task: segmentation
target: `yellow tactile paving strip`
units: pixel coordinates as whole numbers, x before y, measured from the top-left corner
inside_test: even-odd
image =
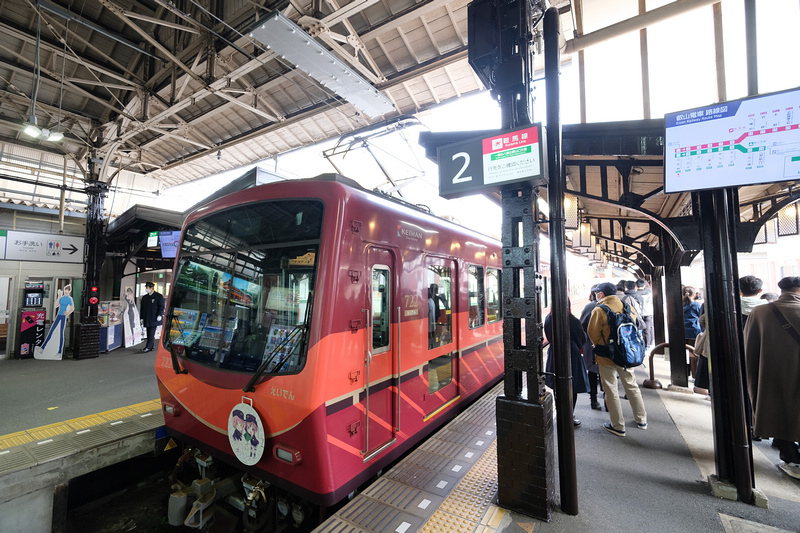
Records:
[[[0,451],[12,447],[56,436],[86,429],[95,426],[133,416],[161,409],[161,404],[159,398],[150,401],[69,420],[0,436]]]
[[[114,421],[134,416],[138,413],[133,410],[126,407],[121,407],[123,408],[119,408],[99,413],[97,415],[107,420]]]
[[[55,423],[28,430],[27,433],[35,440],[45,439],[47,438],[72,432],[74,430],[63,422]]]
[[[99,415],[94,414],[65,421],[64,424],[68,425],[75,430],[82,430],[94,426],[101,424],[108,420]]]
[[[456,533],[494,533],[506,512],[492,503],[497,493],[497,446],[495,441],[447,497],[438,509],[420,530],[426,533],[449,532]]]
[[[161,403],[160,399],[157,399],[141,403],[128,406],[127,409],[130,409],[140,414],[143,414],[151,411],[156,410],[161,408]]]
[[[27,443],[31,442],[35,439],[25,431],[21,431],[0,437],[0,450]]]

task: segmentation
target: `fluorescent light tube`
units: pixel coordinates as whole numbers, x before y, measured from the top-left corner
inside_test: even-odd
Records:
[[[372,117],[378,117],[395,110],[392,102],[365,79],[321,45],[301,28],[281,13],[276,11],[267,18],[258,23],[251,32],[250,36],[278,54],[330,90]]]

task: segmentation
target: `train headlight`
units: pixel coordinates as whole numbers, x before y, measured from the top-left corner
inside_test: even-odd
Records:
[[[273,455],[275,458],[295,466],[302,463],[302,457],[300,451],[284,444],[276,444],[273,448]]]
[[[163,412],[172,416],[176,417],[180,415],[180,410],[179,406],[173,405],[166,402],[162,404],[162,408]]]
[[[288,502],[283,499],[279,499],[277,503],[277,509],[280,515],[280,516],[285,517],[289,514],[289,510],[290,511]]]
[[[295,523],[295,527],[298,527],[304,521],[305,517],[305,513],[303,509],[300,505],[293,505],[292,512],[292,517]]]

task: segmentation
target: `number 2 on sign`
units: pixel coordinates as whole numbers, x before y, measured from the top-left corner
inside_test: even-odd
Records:
[[[451,159],[454,161],[458,158],[463,158],[464,162],[461,168],[456,175],[452,180],[453,185],[454,184],[467,182],[472,180],[472,176],[461,176],[466,170],[469,165],[470,161],[470,155],[466,152],[460,152],[453,155]]]

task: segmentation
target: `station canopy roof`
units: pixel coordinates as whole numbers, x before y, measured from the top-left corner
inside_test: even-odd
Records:
[[[121,213],[142,201],[145,205],[171,188],[338,138],[341,162],[351,148],[374,146],[374,131],[401,132],[440,105],[486,90],[468,62],[467,0],[363,0],[316,2],[297,0],[236,1],[98,0],[6,0],[2,3],[0,59],[0,186],[6,196],[31,201],[46,188],[51,193],[67,182],[67,201],[86,202],[75,191],[86,178],[98,177],[129,198],[115,197],[105,208]],[[673,231],[687,250],[696,246],[681,220],[692,213],[691,194],[663,194],[663,121],[656,120],[565,126],[564,155],[568,186],[605,250],[644,267],[663,238],[661,220],[676,219]],[[534,14],[551,5],[560,11],[564,64],[577,61],[580,49],[694,10],[712,11],[713,0],[667,2],[640,15],[624,0],[532,0]],[[795,200],[793,181],[739,188],[740,221],[755,221]],[[414,185],[395,183],[381,168],[369,178],[345,173],[369,189],[377,188],[415,203],[430,203],[428,198],[414,196]],[[533,36],[536,73],[543,72],[542,36],[538,29]],[[437,177],[418,177],[430,186],[419,189],[430,198]],[[618,72],[608,78],[621,83]]]

